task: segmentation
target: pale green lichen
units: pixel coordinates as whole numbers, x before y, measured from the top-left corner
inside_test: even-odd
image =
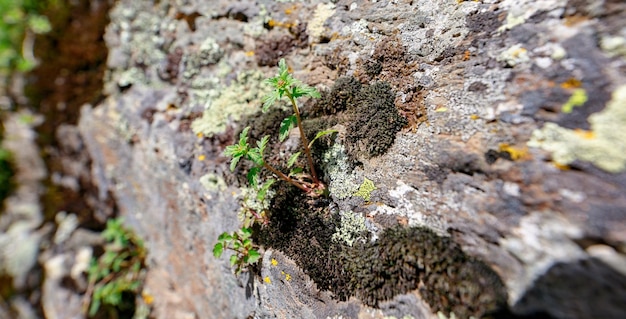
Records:
[[[372,181],[366,178],[364,178],[363,182],[360,186],[358,190],[354,193],[354,196],[360,197],[364,199],[367,202],[369,202],[371,197],[371,192],[377,189]]]
[[[578,107],[583,105],[583,104],[587,102],[588,98],[586,91],[583,89],[576,89],[571,96],[567,102],[563,105],[562,110],[563,113],[571,113],[574,107]]]
[[[344,199],[350,197],[359,187],[356,174],[353,171],[348,162],[349,158],[345,151],[345,147],[339,143],[334,143],[330,149],[324,153],[322,160],[322,164],[325,171],[329,177],[329,191],[336,199]]]
[[[326,29],[324,25],[327,19],[335,13],[335,5],[332,3],[323,4],[318,4],[312,17],[309,21],[307,27],[307,32],[310,37],[316,41],[319,41],[319,38],[325,33]]]
[[[607,104],[604,110],[589,116],[591,131],[573,130],[561,127],[554,123],[546,123],[543,128],[534,131],[528,146],[541,148],[550,152],[555,163],[566,166],[576,160],[587,161],[608,172],[614,173],[623,172],[626,168],[626,120],[626,85],[622,85],[613,92],[612,99]]]
[[[223,178],[217,175],[212,173],[209,173],[202,176],[199,181],[204,188],[209,191],[217,192],[221,192],[225,190],[227,187],[226,183]]]
[[[364,239],[363,235],[364,235],[367,230],[365,223],[365,217],[359,214],[349,211],[350,212],[340,212],[341,220],[341,227],[332,236],[332,241],[337,242],[344,242],[350,246],[352,246],[354,242],[360,239]]]
[[[259,71],[248,71],[240,74],[231,86],[224,88],[215,100],[207,102],[207,108],[204,112],[202,117],[197,119],[192,123],[191,128],[195,134],[202,134],[209,136],[223,132],[230,121],[239,121],[243,115],[251,115],[260,110],[261,98],[269,92],[270,88],[262,82],[265,78],[264,74]]]
[[[511,47],[500,54],[497,58],[498,61],[504,61],[508,65],[512,67],[518,64],[523,63],[530,61],[530,58],[526,49],[520,44],[516,44]]]

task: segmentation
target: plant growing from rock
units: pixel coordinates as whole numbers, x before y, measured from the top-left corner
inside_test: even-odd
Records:
[[[319,98],[320,94],[316,89],[305,84],[294,78],[289,72],[285,60],[281,59],[278,65],[279,71],[277,75],[266,80],[274,89],[271,93],[264,97],[262,109],[264,113],[279,100],[284,99],[289,101],[293,109],[293,113],[281,122],[279,130],[279,139],[281,143],[286,139],[293,128],[298,127],[302,146],[302,151],[292,154],[287,161],[287,166],[290,170],[289,173],[284,173],[266,161],[264,155],[270,138],[267,134],[252,147],[248,142],[249,126],[240,133],[238,143],[226,147],[224,154],[232,158],[229,169],[233,171],[242,158],[251,161],[254,165],[247,174],[247,180],[256,194],[251,206],[250,200],[245,200],[242,209],[243,220],[244,224],[241,229],[231,234],[223,233],[218,239],[213,251],[215,256],[220,257],[225,248],[233,250],[235,254],[231,256],[231,265],[236,267],[237,274],[247,265],[255,263],[259,258],[258,252],[253,246],[250,237],[250,227],[256,223],[265,224],[267,220],[265,209],[268,205],[258,204],[265,202],[267,193],[275,180],[270,179],[261,184],[259,180],[261,170],[266,169],[282,180],[298,188],[309,195],[315,197],[324,194],[326,187],[318,178],[311,153],[311,147],[316,140],[326,135],[336,132],[335,130],[325,130],[317,133],[312,140],[308,141],[303,128],[297,99],[301,97]],[[303,152],[306,156],[308,167],[308,173],[305,173],[303,168],[293,166]]]
[[[122,226],[121,219],[112,219],[107,222],[106,228],[102,234],[106,242],[103,254],[98,258],[93,258],[88,270],[88,286],[83,306],[89,317],[93,317],[98,313],[102,306],[106,306],[111,316],[118,317],[120,312],[128,311],[128,309],[134,309],[134,300],[129,300],[128,296],[135,296],[140,293],[144,277],[146,251],[141,240],[133,232]]]

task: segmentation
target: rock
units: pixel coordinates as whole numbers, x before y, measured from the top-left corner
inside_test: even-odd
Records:
[[[147,287],[154,296],[154,317],[309,318],[407,316],[432,319],[439,310],[441,316],[501,314],[522,315],[547,314],[555,318],[623,318],[626,290],[623,262],[626,252],[626,175],[618,132],[616,105],[621,105],[626,62],[612,43],[593,39],[613,39],[625,17],[623,4],[588,6],[558,1],[535,2],[506,0],[496,5],[478,2],[386,1],[324,5],[317,1],[296,4],[273,1],[250,2],[245,10],[224,0],[209,9],[203,1],[187,1],[183,4],[152,3],[123,0],[116,3],[106,37],[113,58],[109,61],[108,97],[96,106],[84,106],[77,129],[91,160],[91,172],[100,202],[113,197],[120,214],[145,240],[151,256]],[[210,252],[220,233],[237,229],[238,187],[245,187],[244,169],[231,173],[222,152],[248,124],[259,137],[277,130],[276,113],[262,115],[257,108],[264,91],[240,78],[255,73],[255,79],[274,75],[275,67],[257,67],[256,47],[266,50],[268,42],[280,49],[288,62],[297,78],[350,99],[356,95],[338,88],[385,86],[377,96],[398,113],[375,119],[389,124],[381,141],[372,136],[368,142],[382,142],[364,156],[346,156],[345,148],[374,114],[351,121],[344,113],[344,99],[325,96],[325,107],[308,100],[301,106],[311,128],[326,124],[341,128],[329,147],[318,149],[326,182],[330,185],[331,196],[312,204],[297,194],[280,200],[261,239],[266,249],[263,261],[253,272],[235,278],[226,259],[215,259]],[[331,239],[341,225],[339,211],[363,214],[370,232],[362,250],[364,260],[402,262],[408,265],[382,268],[371,282],[351,280],[375,276],[357,267],[350,272],[332,273],[351,263],[338,263],[341,245]],[[409,286],[386,287],[384,269],[398,269],[400,275],[408,274],[426,256],[436,271],[456,273],[408,280]],[[411,257],[378,259],[380,242],[400,251],[405,247],[417,247]],[[426,228],[429,242],[413,244],[407,236],[390,239],[386,233],[395,230],[404,235]],[[588,99],[567,112],[564,108],[574,91],[583,89]],[[355,195],[365,178],[375,185],[368,198]],[[302,45],[300,23],[308,23],[311,47]],[[194,52],[209,61],[185,64]],[[206,188],[208,177],[226,184]],[[603,14],[588,20],[577,13]],[[474,289],[491,282],[493,290]],[[363,110],[374,98],[358,102]],[[337,80],[346,75],[360,81]],[[468,264],[453,262],[455,255]]]

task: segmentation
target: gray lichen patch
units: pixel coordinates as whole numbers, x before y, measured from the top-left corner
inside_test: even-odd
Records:
[[[191,126],[193,132],[197,134],[201,133],[206,136],[210,136],[223,132],[231,121],[237,121],[246,115],[252,115],[260,110],[261,98],[269,92],[269,87],[262,83],[265,77],[260,71],[250,71],[240,73],[235,82],[228,87],[223,89],[215,100],[209,103],[201,118],[195,120]]]
[[[340,212],[341,218],[341,227],[337,231],[332,237],[332,240],[336,242],[343,242],[350,246],[356,241],[365,239],[364,235],[367,230],[366,224],[366,220],[362,215],[349,211],[347,212]]]

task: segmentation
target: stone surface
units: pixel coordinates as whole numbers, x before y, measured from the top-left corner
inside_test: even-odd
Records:
[[[608,166],[603,151],[624,149],[617,130],[623,129],[621,116],[606,118],[611,110],[625,108],[622,91],[626,81],[626,59],[614,43],[624,35],[625,4],[618,1],[592,3],[577,1],[423,1],[311,2],[245,1],[153,3],[122,0],[111,10],[111,21],[105,37],[109,51],[106,101],[83,109],[77,130],[91,158],[91,174],[102,201],[112,196],[121,215],[145,240],[151,256],[147,288],[154,297],[154,315],[158,318],[381,318],[385,316],[430,318],[463,308],[463,288],[440,289],[446,276],[420,276],[421,285],[366,307],[357,293],[343,297],[331,293],[348,278],[322,271],[320,259],[288,246],[302,240],[312,251],[334,260],[339,253],[330,239],[340,226],[339,211],[365,215],[368,241],[373,241],[393,227],[424,227],[433,232],[432,243],[458,245],[454,257],[482,262],[497,274],[506,292],[506,306],[499,313],[526,315],[544,313],[556,318],[619,318],[625,316],[626,174],[618,151]],[[243,169],[231,174],[223,150],[245,125],[252,125],[253,138],[273,133],[282,118],[278,111],[264,115],[257,111],[264,89],[240,80],[243,74],[274,75],[273,61],[284,56],[298,79],[328,91],[339,77],[352,76],[365,85],[387,81],[395,97],[395,107],[408,123],[395,137],[394,144],[377,157],[350,150],[363,141],[351,142],[349,110],[314,112],[315,102],[305,101],[302,111],[312,127],[331,123],[338,131],[333,148],[321,149],[323,175],[331,190],[330,199],[319,202],[310,218],[293,219],[293,225],[311,228],[279,233],[280,210],[271,218],[267,238],[284,237],[284,241],[267,242],[263,261],[252,275],[232,276],[226,259],[215,259],[210,253],[219,233],[237,229],[238,187],[244,187]],[[436,264],[438,257],[457,270],[447,256],[434,256],[409,250],[407,256]],[[576,90],[583,89],[588,99],[583,105],[562,109]],[[366,178],[375,184],[368,201],[354,194]],[[220,117],[207,135],[207,113]],[[575,142],[601,139],[601,147]],[[308,208],[303,203],[293,203],[293,211]],[[551,145],[537,143],[539,134]]]

